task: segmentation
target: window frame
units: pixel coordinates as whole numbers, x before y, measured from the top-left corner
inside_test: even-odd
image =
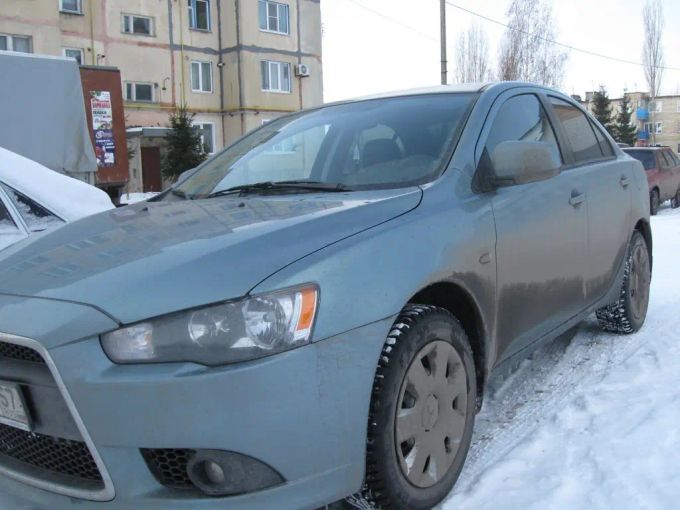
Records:
[[[155,27],[155,19],[151,16],[128,13],[123,12],[121,15],[121,33],[125,35],[139,36],[154,37],[156,36]],[[134,18],[137,18],[149,20],[149,26],[150,30],[149,33],[139,32],[134,32]],[[126,18],[130,18],[130,25],[131,31],[126,31]]]
[[[17,202],[18,197],[12,195],[17,194],[32,202],[51,216],[60,221],[62,225],[68,223],[64,218],[45,205],[34,198],[18,190],[3,181],[0,185],[5,195],[8,199],[29,235],[30,235],[52,229],[48,228],[40,230],[33,230],[29,223],[22,213],[20,206]]]
[[[258,25],[260,31],[262,32],[280,35],[290,36],[290,5],[285,3],[271,0],[258,0]],[[276,19],[279,30],[272,30],[269,26],[269,5],[276,5]],[[284,31],[280,30],[281,20],[281,12],[282,8],[285,8],[286,14],[286,30]],[[262,21],[259,17],[261,12],[260,7],[263,3],[265,7],[265,22],[266,28],[262,28]]]
[[[205,152],[209,155],[213,155],[217,153],[215,141],[215,123],[208,121],[197,121],[192,124],[193,127],[200,127],[202,128],[207,125],[211,125],[211,138],[212,152]],[[203,141],[204,147],[205,149],[205,141]],[[202,132],[201,135],[202,137]]]
[[[213,87],[213,66],[211,61],[190,60],[190,79],[191,89],[193,93],[211,94],[214,92]],[[203,87],[203,81],[204,77],[203,70],[203,64],[208,64],[210,71],[209,90],[205,90],[201,87]],[[199,73],[198,77],[199,81],[199,89],[194,89],[193,81],[194,71],[194,64],[198,64]]]
[[[128,81],[125,81],[124,94],[124,100],[128,102],[147,103],[156,103],[155,84],[152,82]],[[146,100],[144,99],[140,100],[136,98],[137,93],[136,88],[137,85],[146,85],[150,86],[151,90],[151,100]],[[131,85],[134,92],[134,98],[129,98],[127,91],[128,85]]]
[[[4,33],[0,33],[0,37],[7,37],[7,49],[4,51],[10,51],[18,53],[33,53],[33,38],[31,35],[15,34],[11,34],[2,32]],[[16,38],[25,39],[28,41],[29,51],[27,52],[18,51],[14,49],[14,41]]]
[[[264,69],[263,64],[266,64],[269,75],[267,81],[269,85],[269,88],[264,88],[264,75],[261,76],[261,91],[264,92],[282,94],[292,94],[293,88],[292,65],[288,62],[269,60],[264,59],[260,61],[261,75]],[[279,88],[275,89],[271,88],[272,64],[276,64],[278,69],[278,73]],[[283,74],[283,70],[286,66],[288,69],[288,90],[281,88]]]
[[[193,30],[205,32],[211,32],[211,27],[212,21],[211,4],[210,0],[188,0],[188,14],[189,28]],[[202,3],[206,4],[207,8],[207,28],[202,28],[197,26],[197,7],[198,3]]]
[[[70,47],[63,47],[62,50],[62,55],[66,58],[72,58],[81,65],[85,64],[84,63],[84,49],[82,48]],[[80,56],[80,62],[76,59],[73,57],[71,57],[66,53],[70,51],[74,52],[78,52]]]
[[[596,126],[591,115],[580,105],[572,100],[558,95],[547,93],[549,94],[541,94],[545,101],[546,106],[553,121],[553,126],[557,133],[557,136],[564,151],[565,164],[562,168],[563,171],[568,171],[580,167],[617,159],[617,153],[612,147],[612,155],[606,157],[595,132]],[[562,101],[577,109],[585,116],[602,155],[598,158],[590,159],[583,161],[576,161],[571,143],[562,123],[558,116],[552,103],[552,98]],[[566,164],[567,158],[569,162]]]
[[[59,12],[62,13],[68,14],[83,15],[83,4],[82,0],[75,0],[77,4],[77,10],[66,9],[64,6],[64,0],[59,0]]]

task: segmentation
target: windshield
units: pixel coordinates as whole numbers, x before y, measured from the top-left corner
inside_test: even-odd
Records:
[[[646,170],[656,169],[656,163],[653,151],[645,150],[626,150],[625,152],[632,157],[640,161],[643,165]]]
[[[236,187],[265,182],[301,181],[337,185],[342,188],[359,189],[400,187],[428,182],[440,174],[450,156],[476,95],[467,94],[432,94],[356,102],[325,107],[277,119],[254,131],[204,164],[195,174],[175,187],[175,191],[190,198],[203,197]]]

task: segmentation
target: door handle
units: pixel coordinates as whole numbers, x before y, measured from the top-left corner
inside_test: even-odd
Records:
[[[623,188],[627,188],[630,183],[630,178],[624,175],[622,175],[619,182],[620,182],[620,184]]]
[[[571,195],[570,199],[569,200],[569,204],[574,207],[576,207],[583,203],[585,199],[585,194],[574,190]]]

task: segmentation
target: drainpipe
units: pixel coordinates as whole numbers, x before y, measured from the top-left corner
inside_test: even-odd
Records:
[[[98,65],[96,54],[94,34],[94,17],[93,4],[93,0],[88,0],[88,6],[90,21],[90,35],[91,51],[92,65]]]
[[[240,4],[240,0],[234,0],[235,4],[236,31],[237,45],[237,70],[239,93],[238,103],[241,126],[241,135],[245,135],[245,120],[243,108],[244,103],[243,84],[241,54],[241,33]]]
[[[224,112],[225,108],[224,103],[224,66],[222,48],[222,21],[221,0],[217,0],[218,28],[218,63],[219,75],[220,97],[220,113],[221,121],[222,141],[222,145],[226,145],[225,128],[225,116]]]
[[[297,22],[297,45],[298,61],[298,65],[302,64],[301,43],[301,21],[300,0],[296,0]],[[299,109],[302,110],[303,108],[303,91],[302,93],[303,78],[298,76],[299,105]]]
[[[180,70],[181,74],[180,87],[180,100],[182,106],[186,106],[185,87],[185,66],[184,43],[183,7],[182,9],[181,4],[178,8],[179,12],[179,16],[180,52]]]

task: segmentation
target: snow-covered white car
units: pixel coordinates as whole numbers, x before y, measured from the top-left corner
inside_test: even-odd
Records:
[[[38,163],[0,147],[0,250],[29,236],[114,207],[108,195],[103,191],[86,183],[51,170]]]

